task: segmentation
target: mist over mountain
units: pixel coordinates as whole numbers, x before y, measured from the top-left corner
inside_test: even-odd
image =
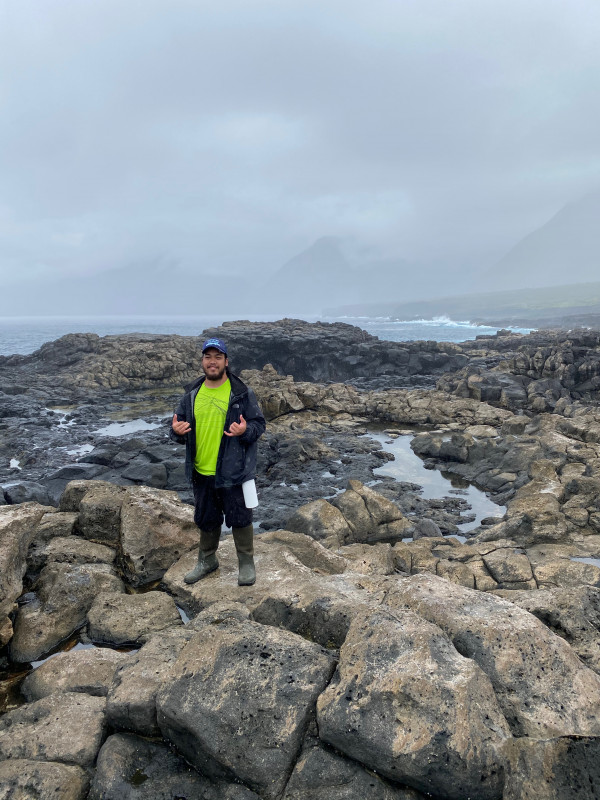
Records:
[[[481,289],[531,288],[597,281],[600,276],[600,192],[595,192],[565,206],[545,224],[522,239],[492,268],[482,276]]]

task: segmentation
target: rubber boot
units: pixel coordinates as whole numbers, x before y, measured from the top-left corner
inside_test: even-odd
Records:
[[[238,585],[243,586],[249,586],[255,584],[256,576],[253,554],[253,525],[251,524],[243,528],[232,528],[232,532],[237,552],[239,569],[238,581]]]
[[[184,576],[184,583],[189,584],[195,583],[217,569],[219,565],[216,555],[216,551],[218,547],[221,530],[221,527],[208,531],[200,530],[200,547],[198,553],[198,561],[196,567]]]

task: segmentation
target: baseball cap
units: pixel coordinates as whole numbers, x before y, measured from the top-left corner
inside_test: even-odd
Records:
[[[213,348],[218,350],[227,356],[227,348],[224,341],[218,338],[210,338],[203,342],[202,349],[203,354],[208,348]]]

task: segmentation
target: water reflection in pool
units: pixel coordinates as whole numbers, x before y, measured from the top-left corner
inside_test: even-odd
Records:
[[[399,481],[415,483],[423,488],[421,495],[424,499],[433,499],[457,496],[456,489],[462,490],[458,493],[470,506],[476,517],[474,521],[466,522],[458,526],[463,531],[468,531],[479,526],[481,520],[487,517],[502,517],[507,509],[494,503],[482,490],[455,476],[435,469],[431,470],[425,468],[422,460],[412,451],[410,444],[414,434],[401,435],[394,439],[382,432],[370,432],[369,435],[381,443],[384,450],[394,456],[394,461],[387,462],[381,467],[374,470],[376,476],[389,476]]]

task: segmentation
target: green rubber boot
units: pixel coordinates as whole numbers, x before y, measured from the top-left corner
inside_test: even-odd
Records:
[[[200,530],[200,546],[198,554],[198,561],[196,567],[184,576],[184,582],[188,584],[195,583],[217,569],[219,564],[216,554],[220,539],[221,527],[208,531]]]
[[[254,584],[256,580],[256,574],[253,556],[253,525],[251,524],[243,528],[233,528],[232,532],[237,552],[239,569],[238,581],[238,585],[243,586],[249,586]]]

